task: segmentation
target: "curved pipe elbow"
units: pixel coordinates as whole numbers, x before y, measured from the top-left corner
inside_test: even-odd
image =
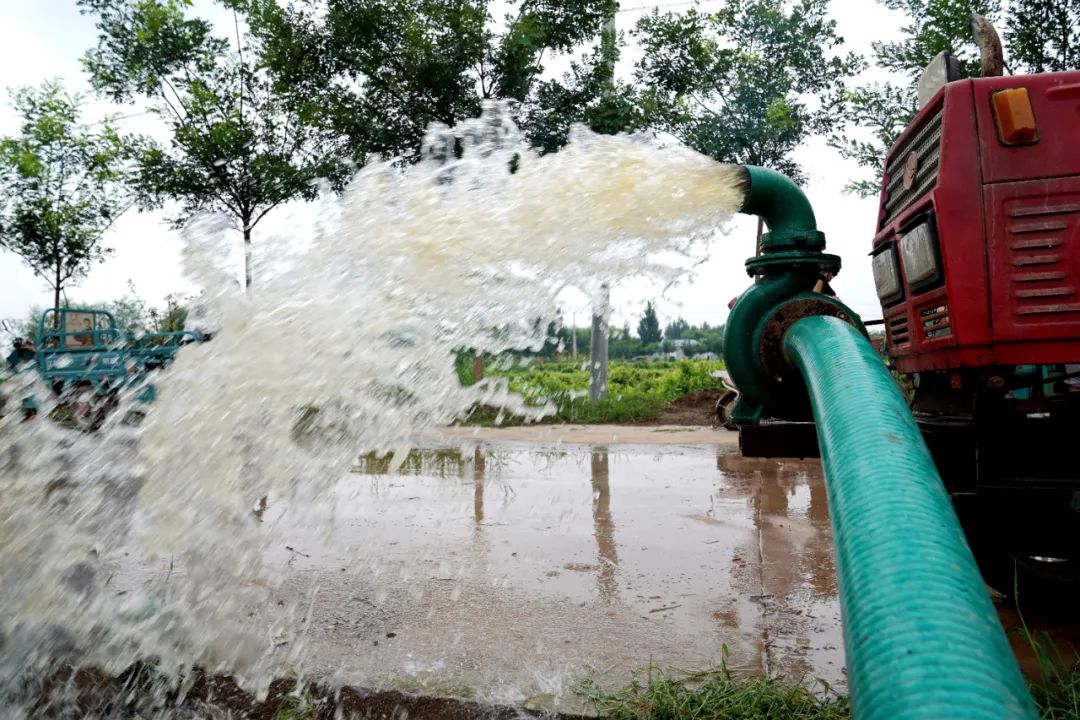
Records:
[[[740,212],[761,217],[769,230],[768,237],[763,240],[763,251],[799,246],[806,249],[819,249],[824,247],[824,235],[817,229],[816,218],[810,202],[800,188],[788,177],[778,172],[758,166],[744,165],[745,196]]]

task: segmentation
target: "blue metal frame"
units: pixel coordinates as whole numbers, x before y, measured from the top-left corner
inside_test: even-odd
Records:
[[[125,387],[143,386],[134,396],[140,402],[151,402],[156,396],[156,388],[145,380],[149,372],[166,366],[174,359],[181,346],[202,340],[197,333],[186,331],[145,334],[137,337],[121,332],[113,315],[105,310],[49,309],[39,317],[36,341],[36,356],[37,370],[41,377],[59,393],[88,383],[101,396]],[[23,400],[24,409],[37,410],[37,403],[33,397]]]

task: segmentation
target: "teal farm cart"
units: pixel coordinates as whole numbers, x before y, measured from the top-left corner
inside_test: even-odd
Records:
[[[188,331],[152,333],[137,336],[120,331],[113,315],[105,311],[61,308],[44,311],[37,323],[36,344],[20,341],[7,359],[8,369],[15,373],[37,371],[57,399],[54,416],[82,430],[91,431],[98,429],[109,415],[119,404],[120,392],[130,393],[138,403],[145,404],[153,400],[157,392],[147,377],[152,371],[163,368],[174,360],[180,347],[204,339],[200,333]],[[36,416],[40,407],[39,399],[32,395],[22,399],[22,410],[25,418],[30,419]],[[131,414],[137,418],[141,414],[136,411]]]

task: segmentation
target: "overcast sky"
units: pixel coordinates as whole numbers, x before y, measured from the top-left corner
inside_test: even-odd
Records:
[[[4,28],[5,42],[0,45],[0,86],[7,88],[38,84],[49,78],[61,78],[69,90],[90,92],[79,59],[96,41],[92,21],[79,13],[74,0],[8,0],[0,4],[0,27]],[[843,194],[842,186],[860,171],[816,138],[796,155],[811,179],[806,190],[816,212],[820,229],[827,233],[828,251],[842,256],[844,269],[833,284],[839,295],[866,319],[880,317],[868,257],[877,211],[877,198],[863,200]],[[69,298],[85,303],[120,298],[130,280],[142,298],[158,305],[169,292],[191,293],[192,289],[179,272],[180,235],[163,223],[163,214],[130,211],[117,222],[107,236],[106,245],[115,251],[106,263],[95,266],[86,280],[68,292]],[[753,250],[756,221],[743,217],[735,222],[732,232],[690,279],[657,300],[662,323],[680,315],[692,323],[722,323],[727,315],[726,302],[749,284],[742,263]],[[850,49],[869,55],[871,41],[893,39],[902,18],[871,0],[833,0],[831,7]],[[31,306],[51,304],[51,291],[17,257],[0,249],[0,318],[24,318]],[[615,323],[635,319],[645,301],[656,291],[631,282],[612,289]],[[657,4],[623,0],[618,20],[619,29],[630,29],[637,18]],[[196,0],[196,12],[222,25],[232,17],[207,0]],[[6,104],[0,111],[0,136],[17,132],[18,119]],[[154,119],[143,115],[122,121],[125,131],[152,132]],[[629,75],[636,52],[632,47],[625,52],[619,67],[620,75]],[[117,110],[97,101],[87,110],[90,117]],[[689,9],[692,3],[660,2],[661,7],[673,10]],[[587,324],[586,307],[577,308],[577,324]],[[120,108],[121,114],[137,114],[139,109]],[[700,5],[704,11],[719,4],[705,1]]]

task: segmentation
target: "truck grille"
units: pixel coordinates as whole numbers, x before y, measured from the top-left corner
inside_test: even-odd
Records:
[[[895,347],[905,346],[910,344],[910,338],[906,315],[900,314],[888,319],[887,326],[888,335],[890,346]]]
[[[927,118],[924,125],[904,141],[903,145],[897,147],[886,169],[886,174],[888,178],[883,225],[887,224],[933,188],[938,176],[942,127],[943,104],[939,104],[934,113]],[[917,168],[910,188],[905,187],[905,167],[913,151],[917,158]]]
[[[948,306],[944,304],[936,304],[930,307],[920,310],[919,315],[923,330],[924,337],[928,340],[952,336],[951,321]]]

